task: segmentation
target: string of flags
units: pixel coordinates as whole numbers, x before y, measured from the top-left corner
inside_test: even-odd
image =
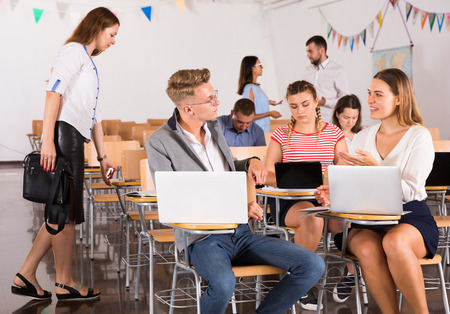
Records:
[[[327,38],[331,40],[333,43],[337,41],[338,49],[342,46],[344,50],[348,44],[352,53],[354,49],[358,49],[361,41],[366,47],[367,37],[368,33],[373,39],[375,24],[380,28],[382,28],[384,20],[385,14],[382,14],[382,10],[379,11],[374,18],[364,29],[357,33],[349,36],[342,34],[335,29],[328,21],[321,10],[319,9],[320,13],[327,23]],[[410,17],[414,26],[420,15],[421,28],[423,29],[428,19],[431,32],[437,20],[438,27],[440,33],[444,24],[445,24],[448,32],[450,29],[450,12],[446,13],[440,13],[430,12],[420,9],[404,0],[405,5],[406,21],[407,23]],[[387,6],[392,5],[393,9],[398,9],[399,0],[388,0]]]
[[[70,4],[69,2],[62,2],[56,1],[57,8],[60,13],[60,18],[63,19],[67,12],[69,8]],[[37,7],[32,7],[35,23],[38,24],[41,19],[45,10]],[[139,7],[139,8],[148,20],[151,21],[152,6],[147,6],[143,7]],[[182,12],[185,13],[185,0],[172,0]],[[12,10],[14,10],[20,0],[10,0],[10,5]],[[0,0],[0,5],[4,4],[3,0]],[[117,12],[112,10],[114,14],[118,15]],[[213,3],[216,0],[212,0]]]

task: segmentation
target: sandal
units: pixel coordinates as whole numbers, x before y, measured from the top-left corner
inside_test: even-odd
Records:
[[[41,288],[37,280],[32,284],[23,276],[17,272],[16,277],[20,278],[25,285],[25,287],[21,287],[16,285],[12,286],[11,287],[11,291],[12,293],[17,295],[29,297],[36,300],[43,300],[48,299],[52,296],[50,292],[44,290],[44,294],[43,295],[39,295],[37,291],[37,288]]]
[[[59,301],[77,301],[92,300],[100,298],[100,292],[95,294],[92,288],[88,288],[88,292],[86,296],[81,295],[79,291],[81,290],[82,286],[81,282],[77,282],[74,287],[67,286],[63,284],[57,283],[55,283],[55,286],[62,289],[69,291],[69,293],[65,294],[56,293],[56,295]]]

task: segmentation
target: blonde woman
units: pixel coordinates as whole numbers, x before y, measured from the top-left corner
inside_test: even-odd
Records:
[[[340,154],[341,159],[351,165],[370,166],[398,166],[402,172],[403,210],[411,212],[401,217],[398,225],[372,227],[353,224],[349,232],[348,251],[358,257],[366,285],[383,313],[399,313],[396,290],[401,291],[415,313],[428,313],[422,269],[418,261],[422,257],[433,257],[436,252],[439,234],[436,224],[425,201],[426,197],[425,182],[432,168],[434,157],[434,150],[431,135],[423,125],[423,121],[417,106],[411,84],[405,73],[397,69],[387,69],[376,73],[368,89],[368,103],[370,110],[370,117],[381,122],[361,131],[356,137],[356,155]],[[325,205],[329,203],[328,187],[323,186],[318,188],[317,199]]]
[[[332,163],[338,163],[338,152],[348,152],[343,132],[337,127],[321,121],[320,108],[315,88],[311,83],[304,81],[296,81],[288,86],[286,96],[292,116],[289,124],[276,129],[273,133],[269,143],[265,162],[265,166],[269,173],[267,183],[269,185],[276,186],[275,171],[274,166],[275,162],[307,162],[316,161],[321,162],[323,172]],[[303,213],[298,210],[317,205],[316,201],[301,201],[281,200],[280,205],[280,225],[293,228],[295,232],[295,243],[312,251],[316,250],[322,235],[323,219],[311,215],[301,220]],[[313,310],[317,309],[317,301],[311,291],[301,300],[301,304],[304,309]],[[274,200],[269,200],[272,209],[275,205]]]

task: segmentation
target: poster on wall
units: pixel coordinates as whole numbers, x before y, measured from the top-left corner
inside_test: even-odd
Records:
[[[412,46],[408,45],[408,46],[380,50],[376,50],[372,51],[373,57],[373,62],[372,66],[374,75],[378,72],[387,68],[397,68],[403,71],[408,77],[412,82]]]

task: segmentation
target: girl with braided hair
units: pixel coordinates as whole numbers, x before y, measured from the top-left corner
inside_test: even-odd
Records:
[[[275,162],[321,162],[323,172],[331,163],[338,164],[338,152],[348,152],[344,134],[339,128],[322,121],[316,90],[311,83],[304,81],[296,81],[288,86],[286,96],[292,116],[289,124],[278,128],[274,131],[269,142],[265,160],[265,166],[268,171],[268,177],[266,184],[276,186],[275,171]],[[293,228],[295,232],[295,243],[314,252],[317,248],[323,231],[323,219],[312,215],[300,219],[305,214],[298,210],[317,206],[317,201],[280,200],[280,225]],[[304,309],[315,310],[318,303],[310,290],[305,297],[301,299],[301,305]],[[270,208],[275,208],[275,199],[269,199]],[[336,232],[342,232],[342,228]]]

